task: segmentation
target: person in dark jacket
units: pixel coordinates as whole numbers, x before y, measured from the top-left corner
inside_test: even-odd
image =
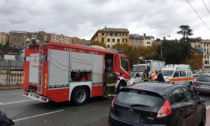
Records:
[[[108,71],[105,75],[106,87],[108,89],[106,89],[108,97],[109,102],[111,103],[111,102],[115,96],[116,92],[115,94],[115,89],[116,81],[118,78],[116,74],[116,73],[113,72],[110,66],[108,69]]]
[[[158,76],[157,77],[157,81],[160,82],[165,82],[165,80],[162,74],[162,71],[160,69]]]

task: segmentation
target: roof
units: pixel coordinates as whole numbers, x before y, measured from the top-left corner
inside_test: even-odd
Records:
[[[176,85],[168,83],[158,83],[147,82],[143,83],[140,83],[132,85],[127,86],[124,88],[131,89],[145,90],[149,91],[154,92],[158,94],[159,94],[165,98],[166,98],[166,93],[168,93],[172,90],[178,87],[184,87],[181,85]]]
[[[100,29],[99,28],[98,33],[99,31],[104,32],[129,32],[127,28],[110,28],[104,27],[106,28]]]
[[[98,49],[90,47],[80,45],[68,44],[61,43],[55,42],[51,42],[50,41],[49,46],[55,46],[66,47],[79,49],[83,49],[91,51],[99,52],[108,53],[114,54],[118,54],[121,56],[126,57],[128,57],[126,55],[122,54],[120,54],[118,52],[101,49]]]

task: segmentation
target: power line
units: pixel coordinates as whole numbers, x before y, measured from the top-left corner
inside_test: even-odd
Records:
[[[209,14],[210,14],[210,12],[204,1],[205,0],[202,0],[202,1],[206,8]]]
[[[190,3],[188,0],[186,0],[194,11],[201,20],[205,26],[206,26],[209,31],[210,29],[201,17],[194,8]]]

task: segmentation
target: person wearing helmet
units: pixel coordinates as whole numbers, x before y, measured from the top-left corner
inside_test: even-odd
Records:
[[[115,96],[115,89],[116,81],[118,78],[116,74],[116,73],[113,72],[111,66],[110,68],[109,66],[108,71],[105,75],[106,87],[107,91],[106,89],[107,93],[109,102],[111,103],[111,102]]]

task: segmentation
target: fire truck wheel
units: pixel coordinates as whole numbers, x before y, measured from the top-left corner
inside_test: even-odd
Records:
[[[86,103],[89,98],[88,91],[85,87],[77,87],[73,92],[72,99],[74,104],[77,105],[82,105]]]

